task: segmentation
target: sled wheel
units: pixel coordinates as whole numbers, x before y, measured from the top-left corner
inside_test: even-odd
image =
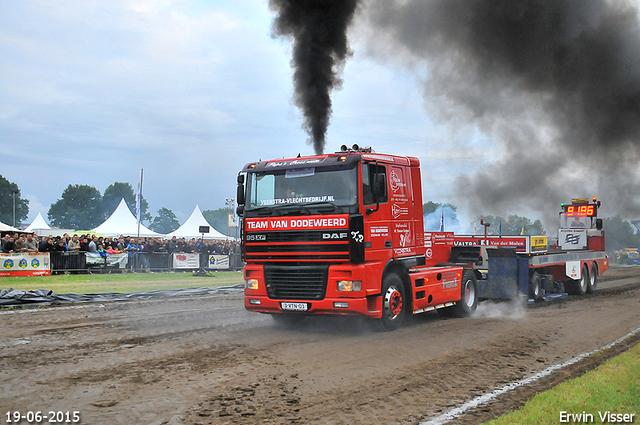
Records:
[[[592,265],[586,290],[587,293],[591,294],[596,290],[597,286],[598,272],[598,268],[597,263],[594,262]]]
[[[542,289],[542,285],[541,278],[538,272],[534,271],[531,276],[529,284],[529,298],[537,301],[541,299],[543,295],[542,294],[543,290]]]

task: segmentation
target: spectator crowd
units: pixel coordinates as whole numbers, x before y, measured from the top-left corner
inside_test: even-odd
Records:
[[[195,253],[204,252],[213,254],[232,255],[237,252],[237,244],[227,241],[190,239],[174,237],[170,239],[152,238],[137,238],[123,235],[116,237],[105,237],[87,234],[69,236],[66,232],[62,237],[45,236],[39,237],[33,234],[13,234],[7,233],[1,240],[1,252],[6,253],[39,252],[67,252],[71,254],[80,252],[109,253],[135,252],[154,253]]]

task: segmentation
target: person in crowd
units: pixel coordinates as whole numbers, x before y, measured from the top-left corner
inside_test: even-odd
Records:
[[[80,238],[80,251],[83,252],[89,252],[89,237],[88,239],[87,235],[82,235]]]
[[[96,253],[97,252],[98,240],[97,236],[93,235],[88,245],[89,251],[90,252]]]
[[[26,247],[24,241],[24,239],[22,235],[18,235],[18,236],[14,241],[14,253],[19,253],[26,252]]]
[[[51,250],[54,252],[66,252],[67,250],[67,248],[65,244],[65,240],[64,238],[60,238],[55,244]]]
[[[176,235],[175,237],[174,235],[170,241],[169,241],[167,246],[168,246],[167,250],[170,254],[171,253],[179,252],[179,247],[177,239]]]
[[[74,234],[70,241],[69,241],[67,245],[68,251],[69,252],[73,254],[78,254],[81,248],[79,238],[77,234]]]
[[[9,233],[6,233],[2,239],[1,240],[0,247],[0,251],[1,249],[3,253],[4,251],[4,247],[6,243],[9,239],[11,237]]]
[[[7,253],[13,253],[15,249],[15,242],[13,236],[9,236],[5,241],[5,242],[2,248],[2,252]]]
[[[97,251],[102,257],[106,257],[108,252],[105,250],[103,245],[101,244],[100,243],[97,247]]]
[[[35,239],[33,234],[27,234],[25,241],[26,252],[37,252],[38,250],[38,244],[36,239]]]

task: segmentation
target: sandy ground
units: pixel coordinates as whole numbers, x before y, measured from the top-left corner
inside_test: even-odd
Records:
[[[475,318],[449,319],[431,313],[415,316],[397,332],[374,332],[363,319],[315,316],[292,330],[275,324],[270,316],[245,312],[240,294],[179,297],[162,299],[0,310],[0,423],[7,423],[7,412],[79,412],[83,424],[355,424],[418,424],[478,396],[607,344],[640,327],[640,268],[629,267],[611,270],[601,278],[597,293],[523,308],[508,304],[482,303]],[[458,419],[457,423],[479,423],[518,407],[534,394],[581,373],[640,341],[636,338],[600,355],[592,357],[534,384],[511,393]]]

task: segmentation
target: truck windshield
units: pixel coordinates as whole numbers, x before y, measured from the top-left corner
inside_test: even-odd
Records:
[[[246,209],[251,210],[283,209],[288,206],[299,206],[299,210],[309,212],[309,207],[323,208],[323,211],[315,211],[313,212],[346,212],[351,209],[346,207],[357,207],[357,167],[347,169],[341,168],[317,167],[249,173],[248,177]]]

